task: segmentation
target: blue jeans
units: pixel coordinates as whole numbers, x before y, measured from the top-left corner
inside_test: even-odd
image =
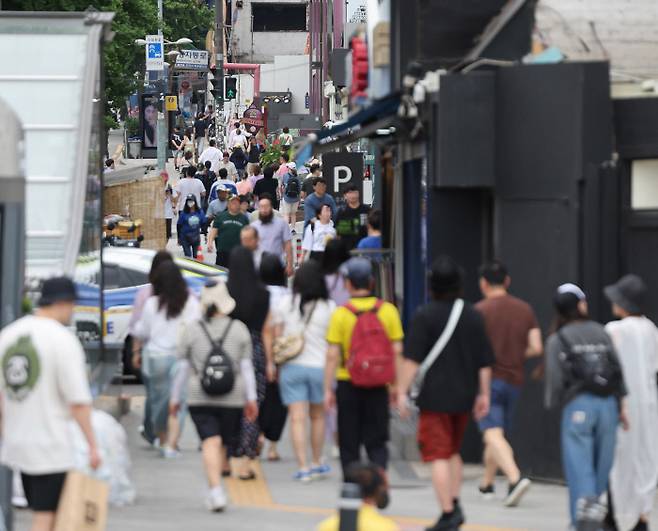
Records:
[[[182,235],[180,238],[180,242],[185,256],[190,257],[197,258],[197,250],[200,243],[200,237],[194,238],[194,236],[188,235]]]
[[[608,479],[613,463],[619,415],[617,399],[613,396],[605,398],[585,393],[578,395],[564,407],[562,414],[561,435],[563,465],[569,491],[571,521],[575,527],[577,519],[576,514],[577,501],[581,498],[597,498],[607,491]]]

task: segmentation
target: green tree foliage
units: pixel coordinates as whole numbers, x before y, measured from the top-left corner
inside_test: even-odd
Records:
[[[125,101],[131,93],[137,90],[144,73],[144,48],[134,44],[135,39],[142,38],[148,34],[156,34],[158,29],[157,0],[3,0],[2,5],[3,10],[30,11],[84,11],[90,6],[100,11],[113,11],[115,15],[112,29],[116,33],[113,41],[105,46],[104,57],[106,95],[106,123],[114,122],[113,111],[124,107]],[[164,0],[163,15],[163,32],[165,39],[174,41],[182,37],[187,37],[193,40],[193,47],[204,50],[206,33],[212,26],[215,14],[200,0]]]

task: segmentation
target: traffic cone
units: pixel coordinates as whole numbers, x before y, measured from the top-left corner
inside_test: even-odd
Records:
[[[202,262],[204,261],[203,250],[201,245],[199,245],[197,249],[197,253],[196,260]]]

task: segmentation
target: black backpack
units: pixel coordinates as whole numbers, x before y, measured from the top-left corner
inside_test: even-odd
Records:
[[[204,323],[200,323],[203,330],[207,338],[211,344],[211,350],[206,359],[203,369],[201,373],[196,369],[190,358],[190,363],[195,373],[199,376],[201,388],[209,396],[219,396],[227,394],[233,389],[235,382],[235,372],[232,359],[226,352],[223,347],[223,343],[232,325],[233,321],[231,320],[218,343],[214,341]]]
[[[620,366],[615,357],[611,344],[602,343],[604,342],[573,345],[567,341],[563,333],[559,331],[557,335],[564,347],[564,353],[559,357],[567,380],[567,384],[576,388],[580,392],[587,392],[598,396],[605,397],[613,395],[619,388],[622,378]]]
[[[294,175],[290,175],[286,185],[285,192],[284,191],[285,196],[291,199],[296,199],[300,197],[301,189],[301,184],[298,178]]]

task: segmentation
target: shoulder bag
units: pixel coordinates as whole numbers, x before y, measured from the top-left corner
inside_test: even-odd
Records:
[[[310,311],[304,321],[304,325],[301,331],[294,333],[280,336],[275,339],[273,345],[274,362],[278,365],[282,365],[290,361],[300,355],[304,347],[304,338],[305,332],[316,306],[317,301],[314,301]],[[294,297],[293,300],[293,306],[294,304]]]

